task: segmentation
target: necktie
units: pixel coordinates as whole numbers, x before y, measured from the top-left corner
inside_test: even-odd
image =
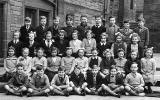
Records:
[[[48,41],[48,48],[50,48],[50,41]]]

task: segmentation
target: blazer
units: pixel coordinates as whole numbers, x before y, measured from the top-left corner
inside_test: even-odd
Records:
[[[113,57],[110,58],[110,60],[106,59],[106,57],[104,57],[101,62],[100,67],[101,71],[104,69],[111,69],[112,65],[116,65],[116,62],[115,62]]]
[[[47,57],[51,57],[51,48],[54,47],[55,47],[55,43],[52,39],[51,42],[51,43],[50,47],[48,47],[45,41],[45,39],[42,44],[43,50],[44,48],[44,52],[46,56]]]
[[[101,45],[101,43],[99,43],[97,44],[97,48],[99,52],[99,54],[98,55],[103,58],[103,53],[106,49],[110,49],[111,48],[110,44],[106,42],[106,44],[105,45]]]
[[[89,30],[90,30],[90,26],[86,25],[85,26],[81,24],[77,26],[77,30],[79,34],[79,36],[78,36],[80,40],[84,40],[82,39],[86,38],[86,31]]]
[[[51,31],[53,39],[57,40],[59,32],[60,28],[61,29],[58,25],[56,28],[54,24],[53,26],[49,27],[48,30],[49,31]]]

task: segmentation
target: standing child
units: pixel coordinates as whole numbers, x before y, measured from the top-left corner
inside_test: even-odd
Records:
[[[51,52],[52,57],[48,57],[47,60],[47,66],[45,72],[45,73],[48,77],[50,82],[53,78],[54,76],[54,75],[58,73],[58,70],[61,64],[61,59],[58,55],[57,57],[58,51],[59,50],[55,47],[52,47]]]
[[[148,89],[147,90],[148,93],[152,93],[151,85],[153,85],[154,79],[154,75],[156,70],[155,59],[153,57],[153,50],[152,49],[154,48],[148,48],[145,53],[145,57],[141,59],[141,68],[143,79],[144,77],[145,85],[146,85]]]
[[[63,57],[61,61],[61,66],[64,67],[65,71],[66,74],[69,75],[73,72],[75,66],[74,65],[75,58],[73,57],[72,56],[72,51],[73,53],[72,48],[68,47],[66,49],[66,57]]]
[[[69,46],[72,47],[73,51],[73,56],[76,57],[77,57],[77,51],[81,48],[83,47],[82,40],[81,42],[78,38],[78,31],[76,30],[72,33],[72,38],[74,39],[69,42]]]
[[[29,76],[31,75],[30,71],[31,73],[32,63],[32,58],[28,56],[29,54],[29,49],[27,48],[23,48],[22,51],[22,56],[19,57],[17,61],[17,65],[19,63],[23,64],[24,69],[24,73]]]
[[[48,96],[49,91],[50,93],[50,87],[49,89],[50,85],[49,80],[47,76],[47,75],[44,74],[44,67],[40,65],[38,65],[36,69],[36,74],[33,75],[31,79],[31,83],[30,81],[28,91],[30,93],[27,93],[28,98],[30,96],[39,96],[44,95]]]
[[[110,74],[106,76],[103,83],[105,84],[102,84],[102,89],[106,91],[110,94],[119,98],[120,98],[121,91],[122,93],[124,89],[123,82],[123,76],[122,75],[117,73],[117,69],[113,67],[112,69],[111,67]]]
[[[73,89],[70,87],[69,86],[69,79],[68,75],[65,74],[64,69],[60,67],[58,70],[58,74],[56,74],[53,78],[51,82],[51,87],[50,88],[52,93],[53,93],[64,96],[65,94],[65,96],[69,96],[69,92]]]
[[[143,87],[144,85],[144,81],[142,75],[137,72],[138,69],[137,64],[138,63],[133,63],[131,66],[131,73],[130,73],[126,76],[124,84],[125,84],[125,90],[127,91],[126,94],[127,95],[143,96],[146,94],[143,93],[144,89]]]
[[[6,82],[8,82],[9,79],[11,79],[14,73],[15,72],[16,72],[17,56],[16,58],[15,55],[15,48],[13,47],[9,47],[8,50],[8,57],[4,59],[4,67],[6,71],[6,72],[3,76],[3,80]]]
[[[14,73],[13,77],[10,79],[8,83],[4,86],[7,91],[7,94],[11,94],[10,93],[15,95],[22,96],[23,96],[23,92],[27,91],[28,80],[28,76],[25,74],[24,73],[24,68],[22,64],[17,64],[16,67],[16,73]]]
[[[85,48],[86,56],[90,57],[91,55],[91,50],[95,48],[96,48],[96,40],[93,38],[92,37],[93,35],[91,30],[88,30],[86,33],[86,38],[83,39],[83,47]]]

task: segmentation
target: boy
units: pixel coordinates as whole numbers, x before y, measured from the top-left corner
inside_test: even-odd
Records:
[[[102,20],[101,16],[95,16],[95,21],[96,25],[92,26],[91,31],[92,29],[92,31],[95,36],[96,42],[99,43],[100,39],[100,35],[104,32],[106,32],[106,30],[105,26],[102,25]]]
[[[37,38],[36,36],[36,41],[41,44],[44,39],[45,39],[45,35],[47,31],[48,28],[46,24],[47,22],[47,18],[44,16],[40,16],[40,25],[37,27],[36,28],[35,32],[36,31]]]
[[[15,48],[15,56],[17,57],[21,56],[21,51],[24,46],[24,44],[19,40],[20,34],[20,32],[18,31],[14,31],[13,36],[13,40],[8,43],[8,47],[12,47],[11,46]]]
[[[44,69],[42,65],[38,65],[36,69],[36,74],[33,75],[31,79],[31,81],[29,85],[28,92],[30,93],[27,93],[27,96],[35,96],[44,95],[48,96],[49,91],[50,93],[49,85],[50,87],[49,83],[50,85],[49,80],[47,76],[47,75],[44,74]]]
[[[85,93],[84,88],[85,88],[87,84],[85,83],[85,79],[83,74],[81,72],[79,68],[75,67],[74,72],[71,73],[70,78],[70,85],[72,88],[72,89],[76,94],[85,96]]]
[[[113,67],[112,69],[111,67],[110,74],[108,75],[104,78],[104,82],[103,83],[105,84],[102,84],[102,89],[109,93],[110,94],[119,98],[120,98],[120,94],[117,94],[123,92],[124,88],[123,83],[123,76],[122,75],[117,73],[117,69]]]
[[[7,91],[7,94],[11,94],[10,93],[15,95],[22,96],[23,96],[23,94],[27,89],[28,80],[28,76],[25,74],[24,73],[24,68],[22,64],[17,64],[16,67],[17,68],[16,71],[13,76],[9,81],[4,87]]]
[[[70,87],[69,86],[69,79],[68,75],[66,75],[63,68],[59,67],[58,72],[59,73],[55,75],[52,80],[51,83],[50,89],[52,93],[53,93],[64,96],[69,96],[69,92],[73,89]]]
[[[100,76],[99,67],[97,65],[93,65],[93,68],[90,73],[89,71],[87,74],[86,83],[87,81],[87,87],[85,89],[86,92],[90,94],[97,94],[103,89],[101,87],[103,79],[101,75]]]
[[[80,24],[81,25],[77,26],[77,30],[79,34],[79,39],[82,40],[85,38],[86,38],[86,34],[87,30],[90,30],[90,27],[86,24],[88,23],[88,19],[86,15],[81,15],[80,20]]]
[[[146,94],[142,93],[144,92],[144,88],[143,85],[144,87],[144,82],[143,78],[141,74],[137,73],[138,68],[138,64],[136,63],[132,63],[131,68],[131,73],[129,73],[126,77],[124,82],[125,86],[125,90],[127,91],[126,94],[127,95],[131,94],[130,95],[140,96],[144,96]]]
[[[108,37],[110,45],[113,45],[111,44],[115,42],[115,32],[116,34],[119,30],[119,26],[118,26],[114,23],[116,23],[116,18],[112,16],[110,17],[109,18],[109,25],[106,30],[106,32],[108,35]]]
[[[20,37],[20,41],[24,43],[27,43],[29,39],[28,40],[29,35],[28,34],[32,31],[34,31],[34,29],[31,25],[31,21],[32,22],[30,17],[26,17],[24,23],[26,24],[20,28],[20,35],[21,33]]]

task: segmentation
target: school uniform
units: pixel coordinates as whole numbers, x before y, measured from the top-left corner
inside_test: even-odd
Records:
[[[27,28],[25,24],[24,27],[23,25],[20,29],[20,34],[21,34],[19,39],[20,39],[21,42],[26,43],[29,41],[29,34],[31,31],[35,31],[35,29],[31,26]]]
[[[83,83],[85,82],[85,78],[83,74],[81,73],[78,75],[77,75],[73,72],[70,76],[70,82],[73,82],[74,86],[77,87],[82,87]]]
[[[125,70],[124,70],[126,62],[127,62],[127,59],[123,58],[122,59],[118,58],[115,59],[115,60],[117,71],[121,73],[125,73]]]
[[[90,25],[89,27],[86,23],[86,25],[82,25],[82,23],[79,25],[78,25],[76,29],[77,29],[79,36],[78,36],[80,40],[84,40],[82,39],[86,38],[86,34],[87,30],[90,30]]]
[[[99,43],[100,41],[100,35],[104,32],[106,32],[106,30],[105,26],[101,25],[94,25],[93,27],[92,25],[92,29],[91,27],[92,32],[95,36],[96,42]]]
[[[45,57],[37,58],[39,57],[34,57],[32,60],[33,65],[32,66],[32,71],[34,72],[36,70],[36,66],[34,65],[42,65],[45,69],[47,66],[47,59]]]
[[[106,49],[110,49],[110,44],[106,43],[108,42],[103,43],[101,42],[97,44],[97,48],[99,52],[98,56],[102,57],[103,59],[103,53]]]
[[[77,66],[78,69],[79,67],[81,71],[86,72],[88,69],[88,58],[86,57],[79,58],[79,57],[75,59],[74,66]]]
[[[51,57],[51,48],[54,47],[55,47],[55,41],[53,40],[48,40],[50,41],[44,40],[42,44],[43,50],[44,48],[44,53],[46,57]]]
[[[144,26],[145,27],[138,27],[134,29],[134,32],[139,34],[137,35],[139,35],[141,40],[140,43],[140,44],[142,47],[150,45],[149,44],[149,29],[148,28]]]
[[[82,41],[81,41],[77,39],[78,40],[72,40],[69,42],[69,46],[73,49],[73,53],[77,53],[78,50],[83,47]]]
[[[97,65],[99,68],[102,60],[102,58],[98,56],[96,57],[91,57],[93,56],[89,57],[88,61],[89,65],[89,66],[92,70],[93,66],[93,65]]]
[[[119,31],[123,36],[123,41],[127,43],[127,44],[131,43],[131,39],[130,35],[134,32],[132,29],[128,28],[121,28],[123,29],[119,29]]]
[[[48,31],[48,27],[46,26],[38,25],[40,26],[36,27],[35,32],[36,30],[36,36],[35,40],[39,43],[41,43],[39,44],[43,43],[44,38],[45,40],[47,29]]]
[[[47,58],[47,67],[45,71],[45,73],[48,77],[50,82],[53,78],[54,76],[54,75],[58,73],[58,68],[60,67],[61,63],[61,58],[57,56],[55,57],[51,57]]]
[[[22,51],[23,46],[24,48],[24,43],[20,42],[22,41],[17,40],[13,40],[8,43],[8,47],[12,47],[11,46],[15,48],[15,56],[18,57],[22,55],[21,53]]]
[[[67,34],[66,38],[67,38],[69,42],[72,38],[72,34],[74,31],[75,29],[76,31],[76,28],[72,26],[68,26],[60,28],[65,31]]]
[[[60,26],[59,26],[54,25],[50,27],[49,26],[48,31],[51,31],[53,39],[56,40],[58,39],[59,30],[61,29]]]
[[[102,71],[104,69],[109,69],[110,70],[113,65],[116,65],[116,62],[115,62],[113,57],[109,58],[104,57],[103,59],[102,57],[102,61],[100,65],[100,70]]]

